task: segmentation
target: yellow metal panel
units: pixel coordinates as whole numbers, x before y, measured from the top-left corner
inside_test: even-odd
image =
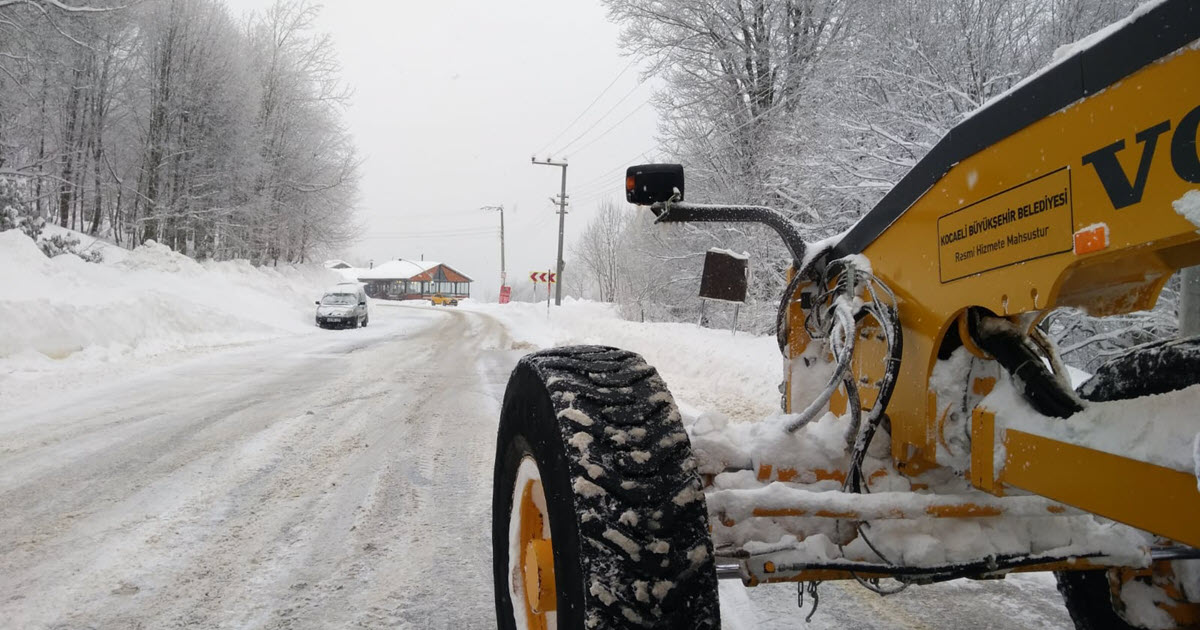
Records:
[[[1191,546],[1200,546],[1200,491],[1193,475],[1135,460],[1011,429],[1005,432],[1004,443],[1007,455],[1000,482],[1118,521]]]
[[[1200,106],[1200,49],[1184,49],[1144,68],[1116,84],[1039,121],[958,163],[864,250],[874,273],[897,293],[904,330],[903,367],[887,413],[892,420],[893,456],[902,463],[934,464],[936,415],[928,411],[927,386],[942,336],[962,309],[979,305],[1003,316],[1042,311],[1062,305],[1078,306],[1098,315],[1126,312],[1151,305],[1172,270],[1200,262],[1200,238],[1194,226],[1176,212],[1171,204],[1200,184],[1185,179],[1188,144]],[[1106,165],[1111,176],[1114,159],[1127,181],[1145,183],[1134,202],[1112,197],[1099,171]],[[1106,242],[1074,251],[1074,233],[1093,234],[1097,224],[1105,224]],[[1145,180],[1135,176],[1145,162]]]
[[[941,216],[937,220],[939,239],[939,266],[942,283],[990,270],[1071,250],[1073,246],[1072,209],[1070,203],[1071,171],[1065,166],[1056,171],[1033,179]]]
[[[974,486],[987,492],[998,493],[994,485],[994,452],[995,435],[994,431],[995,417],[993,413],[984,409],[976,407],[972,410],[970,479]]]

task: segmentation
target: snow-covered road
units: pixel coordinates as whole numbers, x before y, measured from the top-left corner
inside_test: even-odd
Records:
[[[123,372],[108,382],[72,391],[50,388],[54,395],[0,411],[0,628],[494,628],[490,561],[490,481],[497,417],[505,381],[517,358],[530,349],[516,345],[502,321],[470,310],[377,305],[366,330],[327,331],[230,348],[148,371]],[[849,584],[825,584],[812,628],[1064,628],[1070,625],[1049,576],[1025,576],[994,583],[964,582],[917,589],[885,600]],[[721,586],[726,628],[803,628],[791,586],[750,589],[727,583]]]
[[[489,541],[490,479],[498,401],[516,354],[478,349],[506,347],[503,328],[490,319],[457,312],[378,308],[371,327],[256,345],[197,359],[165,371],[4,413],[0,421],[0,626],[13,628],[322,627],[485,627],[492,614]]]

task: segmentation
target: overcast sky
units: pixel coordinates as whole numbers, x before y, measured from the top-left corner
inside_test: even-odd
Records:
[[[549,198],[559,193],[561,169],[530,164],[530,156],[568,158],[568,191],[573,205],[566,218],[566,253],[604,195],[622,199],[624,167],[653,156],[657,116],[649,102],[655,82],[640,83],[643,64],[632,64],[618,47],[619,28],[609,22],[600,0],[523,0],[515,2],[488,0],[437,0],[430,2],[383,0],[340,0],[324,4],[319,27],[334,37],[343,67],[343,76],[355,93],[346,117],[363,158],[359,216],[365,227],[362,241],[345,253],[352,263],[381,262],[397,258],[439,260],[475,279],[475,297],[495,299],[500,275],[498,213],[479,210],[480,206],[504,204],[509,285],[529,286],[528,272],[553,268],[557,249],[557,216]],[[227,0],[237,13],[263,9],[272,0]]]

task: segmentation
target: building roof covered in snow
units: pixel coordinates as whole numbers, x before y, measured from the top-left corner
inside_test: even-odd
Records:
[[[368,270],[363,270],[356,276],[360,281],[379,280],[405,280],[417,282],[473,282],[470,278],[448,266],[442,263],[430,261],[395,260],[384,263]]]

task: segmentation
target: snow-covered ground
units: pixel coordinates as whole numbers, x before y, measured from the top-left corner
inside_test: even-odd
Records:
[[[32,323],[58,325],[75,341],[0,329],[0,564],[0,626],[16,628],[494,628],[489,524],[494,434],[506,379],[517,359],[530,350],[563,343],[604,343],[637,350],[659,368],[687,416],[737,423],[768,416],[778,405],[779,358],[773,340],[679,324],[639,324],[621,321],[606,306],[572,301],[548,312],[544,304],[489,305],[467,302],[458,308],[373,302],[368,329],[321,331],[311,325],[312,299],[329,280],[322,270],[260,270],[236,262],[204,266],[152,247],[100,265],[41,259],[13,237],[0,234],[0,273],[4,275],[0,311],[5,317],[27,310]],[[964,581],[918,588],[885,599],[847,583],[825,583],[812,628],[1068,628],[1069,622],[1049,575],[1027,575],[994,582]],[[728,581],[721,586],[724,626],[731,629],[801,627],[793,586],[746,588]]]
[[[68,254],[49,259],[26,236],[14,230],[0,233],[0,380],[0,396],[14,403],[25,397],[39,397],[66,378],[76,387],[104,380],[158,358],[169,364],[182,352],[313,333],[313,309],[322,289],[343,279],[320,265],[300,267],[253,267],[245,261],[198,263],[161,245],[147,244],[131,252],[73,232],[87,249],[100,251],[105,259],[99,264],[84,263],[79,257]],[[45,235],[69,233],[58,226],[47,226]]]

